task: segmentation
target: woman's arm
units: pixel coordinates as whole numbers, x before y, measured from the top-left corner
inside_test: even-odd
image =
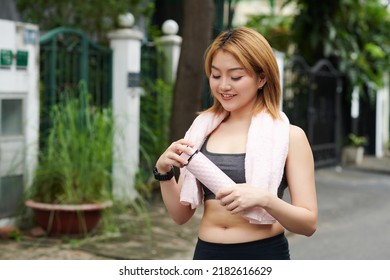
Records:
[[[171,180],[167,181],[160,181],[160,187],[163,200],[166,207],[170,215],[175,222],[180,225],[185,224],[193,215],[196,209],[191,209],[191,207],[184,205],[180,203],[180,195],[182,180],[180,176],[177,184],[174,176]]]
[[[190,209],[192,207],[181,204],[180,199],[180,195],[182,183],[181,175],[177,183],[175,177],[174,177],[167,181],[160,181],[160,187],[163,200],[166,207],[170,215],[175,222],[180,225],[186,223],[193,215],[196,209]],[[157,171],[161,173],[166,173],[170,170],[172,166],[181,167],[188,162],[183,158],[179,155],[184,152],[191,153],[191,151],[187,148],[192,144],[183,139],[178,141],[171,144],[167,149],[160,157],[156,164]]]
[[[316,232],[318,215],[314,170],[314,161],[311,148],[307,138],[303,130],[296,126],[290,126],[290,137],[289,150],[286,162],[286,173],[291,199],[291,204],[279,199],[272,198],[266,206],[266,210],[272,215],[277,216],[277,220],[288,230],[292,232],[309,236]]]

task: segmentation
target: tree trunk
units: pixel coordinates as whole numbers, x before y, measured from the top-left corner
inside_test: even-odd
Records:
[[[189,127],[196,116],[196,112],[200,111],[201,105],[201,99],[204,80],[204,53],[209,43],[211,38],[214,15],[214,4],[213,0],[187,0],[184,2],[183,40],[176,81],[174,92],[174,98],[173,102],[170,135],[171,142],[183,138],[186,131]]]

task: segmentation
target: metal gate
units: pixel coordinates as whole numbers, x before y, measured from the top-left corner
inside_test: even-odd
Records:
[[[97,106],[102,106],[106,105],[111,101],[112,95],[112,50],[98,45],[89,39],[85,33],[75,29],[61,27],[51,30],[40,38],[40,68],[41,96],[41,103],[43,120],[41,118],[41,132],[46,130],[49,124],[49,120],[45,118],[50,110],[51,106],[57,103],[65,93],[71,92],[77,96],[80,81],[85,81],[92,100],[90,103]]]
[[[313,151],[316,168],[328,165],[336,164],[340,161],[341,145],[341,103],[342,82],[340,74],[332,65],[328,60],[319,60],[314,67],[309,67],[301,57],[294,56],[285,64],[284,84],[283,109],[290,119],[290,123],[300,126],[306,133]]]

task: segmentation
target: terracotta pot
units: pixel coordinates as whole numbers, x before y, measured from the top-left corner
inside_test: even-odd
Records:
[[[84,235],[88,233],[93,229],[94,229],[101,219],[101,213],[104,209],[112,206],[112,201],[108,201],[98,204],[65,205],[57,204],[41,203],[30,200],[26,200],[25,205],[33,210],[37,224],[45,230],[48,235]]]

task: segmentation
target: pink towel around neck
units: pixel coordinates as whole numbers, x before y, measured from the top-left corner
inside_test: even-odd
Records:
[[[282,179],[286,159],[288,151],[289,139],[289,120],[285,114],[280,112],[282,120],[275,120],[264,110],[252,118],[248,133],[248,137],[246,146],[245,169],[246,182],[255,186],[267,190],[276,196],[278,188]],[[226,117],[228,113],[218,115],[208,112],[201,114],[196,118],[184,137],[192,142],[196,149],[200,149],[206,138]],[[193,175],[184,167],[180,170],[183,182],[180,198],[181,203],[185,205],[190,205],[193,209],[202,204],[202,191],[199,183]],[[250,223],[259,224],[270,224],[275,222],[274,218],[262,208],[257,207],[244,212],[243,216],[248,219]]]

